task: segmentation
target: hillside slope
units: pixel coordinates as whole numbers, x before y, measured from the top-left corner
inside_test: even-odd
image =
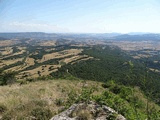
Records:
[[[11,86],[0,86],[0,111],[1,119],[4,120],[9,119],[20,120],[24,119],[28,120],[32,119],[47,120],[64,110],[71,106],[72,104],[82,102],[88,102],[92,100],[101,105],[106,105],[112,108],[120,114],[124,115],[127,119],[132,120],[138,119],[143,120],[147,118],[158,119],[159,115],[158,111],[160,108],[151,101],[146,99],[146,98],[138,88],[131,88],[116,84],[112,81],[106,83],[106,84],[99,82],[92,81],[74,80],[57,80],[52,80],[32,82],[23,85],[15,84]]]

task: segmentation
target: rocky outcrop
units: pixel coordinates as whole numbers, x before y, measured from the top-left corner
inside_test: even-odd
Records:
[[[117,113],[116,111],[109,107],[103,105],[103,106],[97,104],[93,102],[88,102],[90,103],[85,103],[73,104],[70,108],[63,112],[57,115],[50,119],[53,120],[109,120],[113,119],[114,120],[125,120],[127,119],[123,116]]]

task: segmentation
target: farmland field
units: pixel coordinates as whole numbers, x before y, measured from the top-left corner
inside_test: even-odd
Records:
[[[0,68],[2,68],[6,71],[15,71],[19,73],[16,75],[17,79],[35,78],[38,77],[43,76],[47,76],[51,73],[56,71],[62,66],[66,64],[71,63],[73,64],[82,60],[85,61],[83,60],[93,59],[93,57],[84,54],[83,51],[86,46],[87,48],[87,44],[86,44],[82,46],[77,46],[73,44],[66,44],[65,41],[61,43],[58,41],[50,40],[45,41],[31,40],[22,41],[18,40],[12,40],[12,42],[9,40],[5,40],[5,42],[0,41],[2,45],[0,49],[0,55],[1,53],[0,60]]]

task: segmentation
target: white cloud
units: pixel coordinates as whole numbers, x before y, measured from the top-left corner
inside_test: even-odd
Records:
[[[27,32],[69,32],[69,30],[65,28],[61,27],[60,27],[57,25],[48,24],[34,23],[29,23],[17,22],[13,22],[9,24],[8,25],[8,31]]]

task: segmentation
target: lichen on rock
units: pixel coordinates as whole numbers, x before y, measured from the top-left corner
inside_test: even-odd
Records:
[[[111,108],[104,105],[102,105],[102,106],[96,103],[91,101],[92,102],[86,103],[82,103],[74,104],[68,109],[61,113],[57,115],[50,119],[53,120],[126,120],[126,118],[120,114],[119,114],[114,110]]]

